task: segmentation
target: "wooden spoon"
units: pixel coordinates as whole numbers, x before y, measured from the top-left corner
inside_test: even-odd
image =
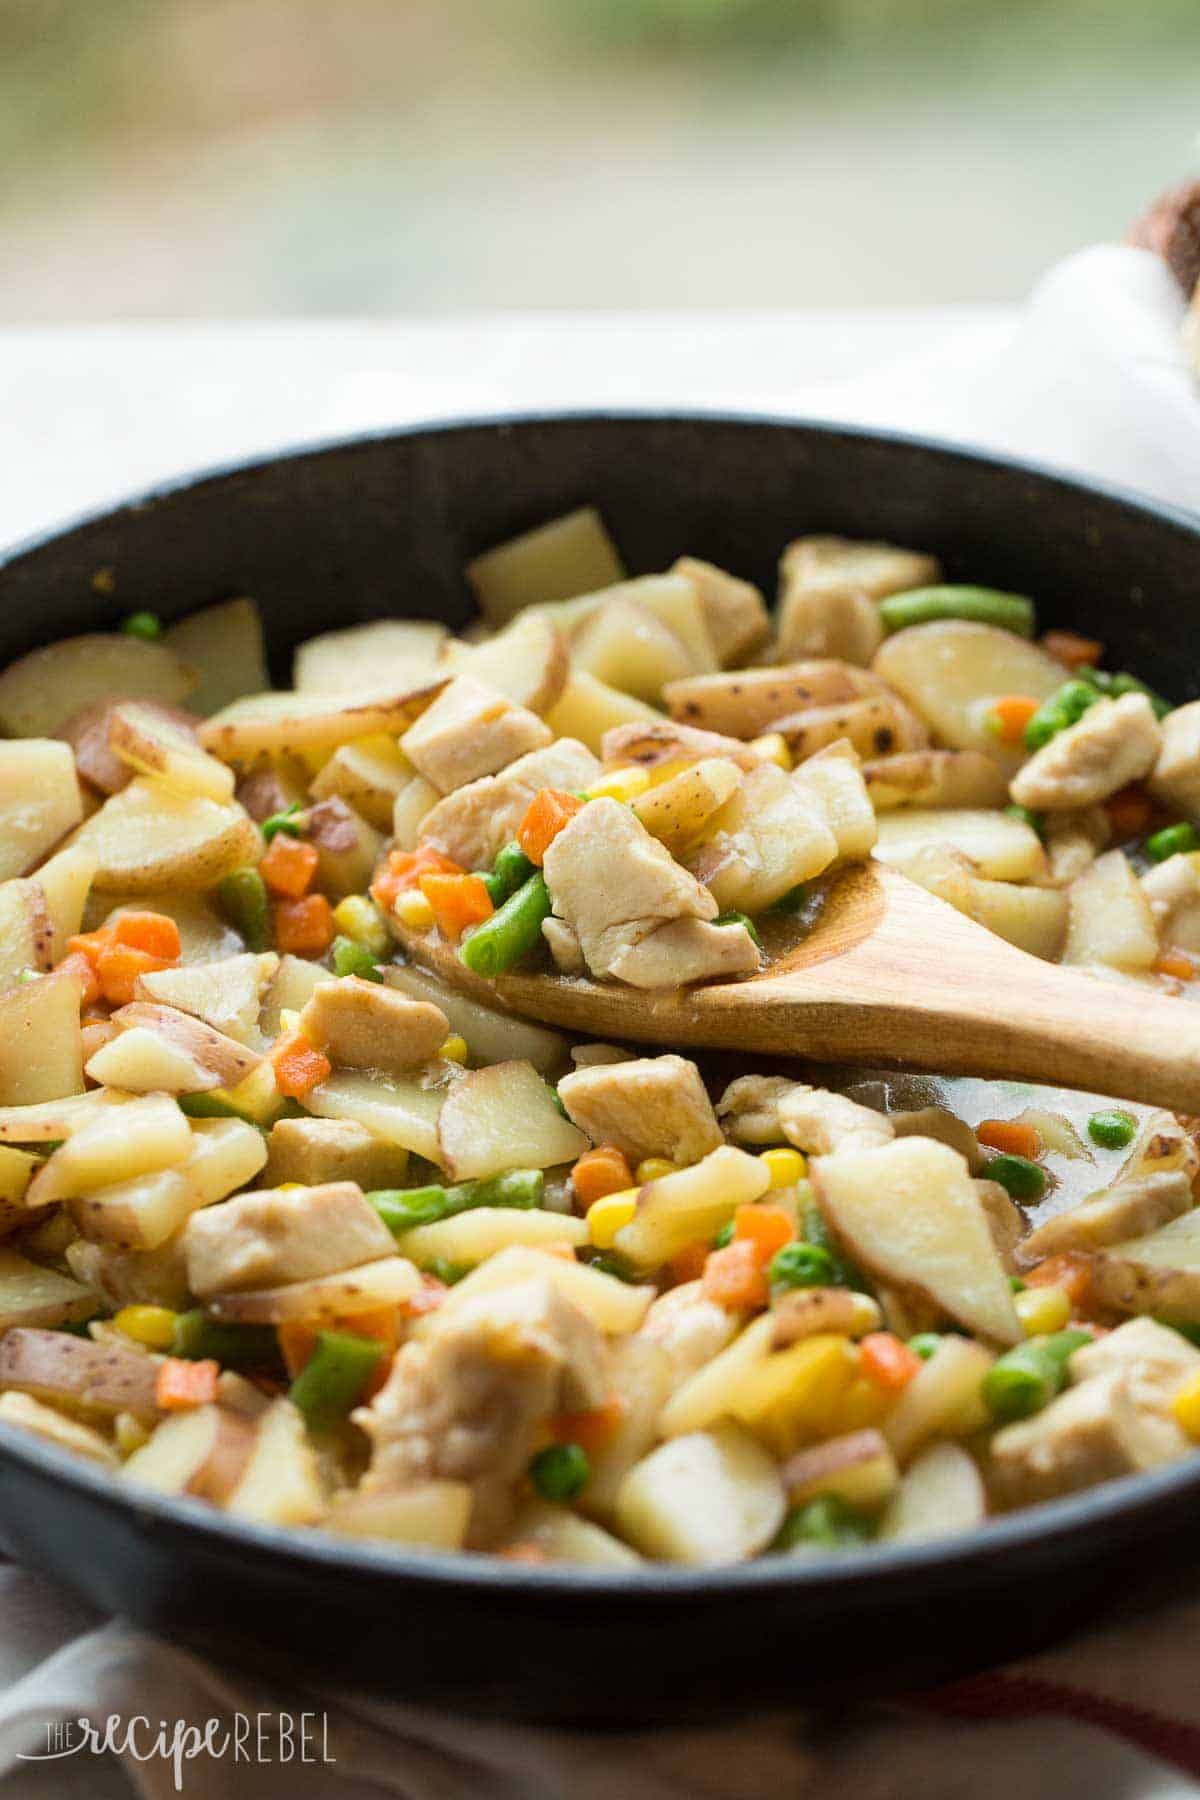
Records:
[[[1075,969],[1042,961],[1010,945],[888,866],[874,862],[856,866],[835,882],[812,930],[782,946],[761,973],[747,979],[678,990],[650,991],[551,974],[509,974],[491,981],[472,974],[440,935],[393,928],[408,955],[472,998],[587,1036],[646,1042],[668,1048],[689,1045],[865,1064],[898,1063],[919,1069],[1034,1081],[1155,1104],[1189,1113],[1200,1111],[1200,1007],[1170,995],[1105,982]]]

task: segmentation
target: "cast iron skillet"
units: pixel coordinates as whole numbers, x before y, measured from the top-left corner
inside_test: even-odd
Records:
[[[0,1430],[0,1527],[14,1555],[56,1575],[100,1606],[233,1659],[296,1656],[312,1678],[513,1717],[677,1719],[774,1699],[807,1703],[936,1682],[1035,1647],[1112,1603],[1134,1604],[1177,1582],[1200,1550],[1200,1459],[1003,1519],[964,1540],[857,1554],[829,1564],[771,1560],[720,1572],[656,1567],[622,1577],[438,1555],[414,1556],[325,1536],[242,1526],[197,1503],[136,1496],[67,1455],[11,1429]],[[789,537],[818,530],[881,538],[938,552],[951,575],[1036,595],[1045,621],[1104,638],[1115,658],[1179,701],[1200,689],[1200,658],[1183,629],[1196,624],[1200,523],[1020,466],[914,440],[748,418],[620,416],[484,421],[370,438],[216,473],[156,493],[12,553],[0,566],[0,662],[59,636],[104,626],[138,608],[173,616],[244,591],[262,604],[277,678],[286,680],[291,645],[320,630],[393,612],[464,622],[470,609],[460,569],[478,550],[586,500],[599,503],[633,571],[659,570],[686,550],[772,587],[774,558]]]

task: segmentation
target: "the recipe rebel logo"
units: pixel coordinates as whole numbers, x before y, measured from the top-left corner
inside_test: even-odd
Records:
[[[85,1755],[111,1754],[138,1762],[163,1761],[171,1766],[174,1790],[183,1793],[186,1765],[203,1757],[260,1766],[275,1764],[297,1768],[304,1765],[331,1765],[337,1760],[330,1750],[327,1714],[314,1712],[236,1712],[208,1718],[197,1724],[134,1715],[126,1719],[116,1713],[98,1722],[84,1717],[49,1721],[45,1727],[45,1748],[19,1753],[20,1759],[45,1762]]]

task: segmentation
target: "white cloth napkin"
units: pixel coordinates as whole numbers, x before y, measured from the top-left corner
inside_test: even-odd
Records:
[[[907,1706],[865,1707],[830,1720],[796,1713],[723,1723],[710,1730],[590,1734],[486,1724],[320,1690],[273,1686],[230,1674],[119,1622],[107,1622],[39,1576],[11,1567],[0,1571],[0,1800],[72,1800],[133,1793],[154,1800],[180,1792],[201,1800],[384,1800],[744,1800],[791,1795],[840,1800],[1172,1800],[1200,1793],[1199,1602],[1095,1630],[1070,1645]],[[704,393],[654,395],[663,405],[736,405],[926,432],[1090,474],[1189,509],[1200,508],[1200,392],[1181,352],[1182,302],[1164,266],[1146,252],[1098,246],[1078,254],[1046,276],[1009,332],[965,328],[934,348],[847,380],[787,392],[725,391],[718,370]],[[407,391],[400,371],[381,374],[397,418],[544,405],[548,395],[519,368],[495,369],[469,396]],[[265,1715],[264,1761],[235,1761],[234,1753],[190,1754],[209,1719],[226,1728],[240,1716]],[[299,1732],[301,1714],[309,1715],[310,1754],[333,1759],[282,1762],[275,1722],[283,1714]],[[136,1714],[150,1721],[119,1757],[91,1750],[81,1721],[122,1734]],[[634,402],[635,394],[591,392],[577,375],[562,403]],[[179,1753],[144,1754],[160,1721],[178,1736]],[[244,387],[228,403],[246,406]]]

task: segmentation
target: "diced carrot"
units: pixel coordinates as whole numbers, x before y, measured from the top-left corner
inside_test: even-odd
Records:
[[[323,1052],[315,1048],[304,1033],[296,1031],[280,1037],[269,1054],[279,1092],[288,1098],[299,1098],[328,1078],[332,1072],[332,1064]]]
[[[1041,1144],[1037,1131],[1031,1126],[1016,1120],[985,1119],[975,1128],[975,1135],[980,1144],[1000,1152],[1036,1161],[1041,1152]]]
[[[82,954],[94,962],[102,950],[111,946],[114,940],[114,933],[111,925],[88,933],[75,934],[67,939],[67,950],[69,954]]]
[[[535,796],[525,813],[517,830],[517,840],[525,854],[534,864],[541,866],[546,849],[557,835],[582,808],[585,803],[571,793],[551,788],[542,788]]]
[[[441,872],[430,872],[420,876],[419,887],[433,909],[436,924],[444,937],[456,943],[465,930],[486,920],[494,911],[492,899],[481,877],[477,874],[449,874]]]
[[[1006,695],[997,699],[989,710],[988,717],[989,725],[1000,742],[1007,744],[1020,743],[1026,726],[1038,709],[1039,704],[1033,697],[1022,695]]]
[[[533,1540],[519,1540],[495,1552],[498,1557],[511,1562],[532,1565],[546,1565],[552,1560],[544,1548]]]
[[[701,1240],[686,1246],[673,1257],[668,1265],[675,1284],[685,1284],[699,1279],[703,1276],[706,1264],[711,1251],[710,1242]]]
[[[1148,828],[1152,814],[1151,801],[1142,788],[1136,784],[1130,784],[1109,797],[1104,806],[1114,837],[1119,843],[1140,835]]]
[[[293,1380],[299,1375],[309,1360],[315,1348],[318,1328],[300,1320],[292,1320],[280,1324],[275,1328],[281,1354],[289,1376]]]
[[[860,1342],[860,1366],[864,1374],[880,1386],[890,1391],[898,1391],[905,1387],[923,1366],[921,1357],[893,1333],[884,1331],[866,1335]]]
[[[463,872],[459,865],[430,846],[422,845],[415,852],[391,851],[375,874],[370,891],[377,904],[386,911],[391,909],[400,893],[416,888],[422,875],[430,873],[454,874]]]
[[[155,1381],[155,1401],[160,1410],[171,1412],[186,1410],[214,1402],[217,1394],[217,1385],[220,1372],[219,1364],[211,1359],[194,1361],[178,1358],[167,1358],[158,1369]]]
[[[1104,645],[1100,642],[1067,630],[1050,630],[1043,634],[1040,646],[1051,656],[1069,668],[1095,666],[1103,655]]]
[[[80,951],[72,951],[55,966],[55,973],[65,972],[73,975],[80,984],[82,1007],[91,1007],[101,998],[101,986],[93,960]]]
[[[115,944],[139,950],[156,957],[171,961],[178,959],[182,948],[178,925],[173,918],[153,911],[137,911],[120,914],[112,923],[113,940]]]
[[[560,1413],[550,1418],[549,1427],[554,1440],[561,1443],[577,1443],[590,1457],[599,1454],[610,1442],[625,1415],[626,1408],[623,1400],[616,1396],[596,1409]]]
[[[728,1310],[744,1310],[766,1306],[769,1298],[767,1275],[759,1257],[757,1245],[750,1239],[736,1239],[726,1246],[710,1252],[705,1262],[702,1284],[705,1297]]]
[[[777,1252],[797,1235],[792,1217],[785,1207],[772,1203],[738,1204],[734,1216],[734,1242],[748,1241],[754,1245],[760,1265],[765,1268]]]
[[[1051,1286],[1063,1289],[1067,1294],[1073,1308],[1077,1311],[1086,1311],[1092,1292],[1092,1267],[1090,1259],[1081,1252],[1065,1252],[1046,1259],[1022,1274],[1027,1286]]]
[[[315,878],[319,863],[318,849],[311,843],[281,832],[274,837],[259,864],[259,871],[268,889],[275,895],[283,898],[298,899],[307,894]]]
[[[175,959],[155,955],[145,950],[118,943],[113,943],[100,951],[95,963],[97,977],[103,998],[112,1006],[130,1004],[135,998],[135,985],[139,976],[172,968]]]
[[[1176,948],[1167,948],[1158,957],[1153,966],[1155,973],[1184,981],[1194,980],[1197,972],[1196,965],[1186,953]]]
[[[275,901],[273,913],[277,950],[312,959],[322,956],[328,951],[336,932],[330,902],[321,894],[312,894],[296,899]]]
[[[578,1158],[572,1169],[571,1180],[576,1199],[585,1210],[596,1201],[610,1194],[623,1192],[635,1185],[635,1177],[627,1158],[615,1145],[603,1144],[587,1151]]]

